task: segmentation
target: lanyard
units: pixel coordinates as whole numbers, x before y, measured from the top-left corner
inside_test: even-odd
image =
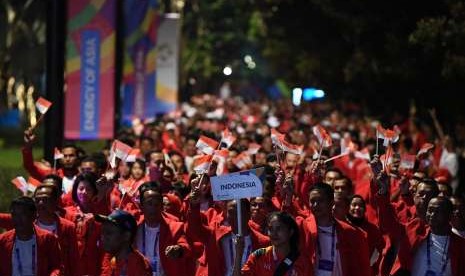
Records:
[[[335,226],[334,223],[332,227],[331,238],[332,242],[331,243],[331,262],[334,262],[335,250]],[[318,233],[317,235],[317,243],[318,255],[321,260],[322,256],[320,241]],[[328,232],[323,232],[326,233]]]
[[[145,222],[143,225],[143,231],[142,248],[142,252],[144,256],[146,253],[146,241]],[[154,251],[153,256],[155,259],[158,255],[157,249],[158,247],[158,243],[160,231],[158,231],[156,237],[154,245]]]
[[[278,259],[274,246],[272,248],[273,257],[274,269],[276,269],[278,264]]]
[[[21,274],[19,275],[23,275],[23,267],[20,254],[20,251],[18,247],[15,248],[16,255],[16,259],[18,267],[18,272]],[[36,247],[35,243],[33,244],[32,245],[32,249],[31,253],[32,257],[32,270],[33,274],[35,274],[36,268]]]
[[[448,261],[449,257],[448,251],[447,253],[446,251],[449,241],[449,237],[447,237],[442,253],[441,260],[443,263],[441,269],[440,275],[444,275]],[[431,267],[431,249],[430,249],[432,241],[431,234],[428,236],[427,243],[427,261],[428,269],[432,268]],[[445,256],[445,261],[444,258],[444,254]]]
[[[230,253],[231,267],[232,268],[234,264],[234,251],[233,240],[233,236],[231,236],[231,238],[229,240],[229,249]],[[246,253],[246,259],[250,254],[251,250],[251,246],[250,244],[247,248]],[[241,256],[241,263],[242,265],[242,260],[243,256]],[[245,238],[244,241],[245,243]]]

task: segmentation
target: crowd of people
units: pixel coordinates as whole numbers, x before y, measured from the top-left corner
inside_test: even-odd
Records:
[[[119,132],[116,139],[132,149],[124,158],[116,158],[112,141],[99,152],[87,153],[72,143],[62,146],[58,167],[33,160],[32,149],[36,136],[31,129],[24,131],[23,164],[30,176],[40,181],[34,192],[12,200],[9,213],[0,214],[0,226],[6,230],[0,237],[0,275],[113,275],[141,276],[146,275],[209,275],[213,276],[266,275],[366,276],[383,275],[465,275],[465,202],[459,174],[459,149],[454,142],[459,138],[459,131],[446,135],[432,110],[432,127],[420,122],[413,108],[409,117],[395,126],[384,125],[365,115],[357,105],[347,105],[342,109],[323,103],[294,107],[288,100],[245,102],[240,98],[222,98],[206,94],[194,96],[175,111],[150,121],[134,120],[133,124]],[[264,167],[263,196],[225,201],[213,201],[211,177],[259,167]],[[217,146],[206,152],[199,143],[203,136],[218,141]],[[209,156],[206,167],[199,161]],[[318,125],[319,133],[311,128]]]

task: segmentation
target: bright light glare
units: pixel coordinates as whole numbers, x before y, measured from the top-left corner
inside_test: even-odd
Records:
[[[317,98],[323,98],[325,96],[325,92],[322,90],[315,90],[314,96]]]
[[[228,76],[232,74],[232,68],[230,66],[226,66],[225,68],[224,66],[223,73],[224,75]]]
[[[256,67],[256,63],[252,61],[253,62],[251,62],[247,64],[248,68],[253,69],[257,68]]]
[[[303,90],[300,88],[294,88],[292,91],[292,101],[295,106],[300,106],[302,97]]]

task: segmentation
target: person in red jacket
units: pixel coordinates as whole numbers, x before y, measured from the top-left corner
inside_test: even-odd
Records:
[[[79,267],[74,264],[79,258],[76,231],[75,232],[76,225],[72,222],[60,217],[56,214],[58,207],[59,192],[56,186],[42,185],[38,186],[34,194],[34,200],[36,204],[38,215],[36,222],[36,225],[42,229],[47,230],[57,235],[60,247],[63,249],[62,254],[65,275],[79,275]]]
[[[193,273],[194,268],[192,259],[190,259],[190,247],[186,239],[183,229],[183,223],[172,220],[163,215],[162,208],[162,197],[159,184],[156,182],[148,182],[139,187],[139,198],[144,219],[138,227],[135,244],[138,250],[150,261],[153,271],[157,275],[188,275]]]
[[[132,215],[122,210],[114,210],[109,216],[95,215],[96,220],[103,223],[102,232],[102,236],[103,246],[106,253],[102,262],[102,267],[101,276],[152,276],[152,269],[148,260],[143,256],[144,255],[132,246],[136,235],[137,229],[136,221]]]
[[[372,275],[378,275],[379,266],[381,259],[381,255],[383,251],[385,246],[385,242],[381,231],[376,225],[372,223],[367,220],[365,215],[366,211],[366,205],[365,201],[362,196],[358,195],[353,195],[350,199],[349,212],[346,217],[347,217],[347,222],[353,226],[362,229],[366,233],[367,237],[369,251],[370,257],[370,263],[372,270]]]
[[[267,226],[272,246],[256,250],[251,254],[242,269],[240,275],[282,276],[286,275],[303,276],[313,276],[313,267],[299,251],[299,230],[297,224],[291,215],[284,212],[276,212],[269,215]]]
[[[4,276],[17,275],[57,276],[62,275],[63,269],[61,259],[61,252],[58,240],[53,234],[34,225],[36,217],[36,207],[33,200],[28,197],[20,197],[13,200],[10,207],[14,229],[6,232],[0,235],[0,275]]]
[[[408,232],[401,241],[401,245],[399,251],[399,257],[394,268],[400,268],[391,275],[404,275],[408,270],[413,276],[434,275],[442,275],[461,276],[465,275],[465,254],[463,254],[465,246],[465,240],[454,234],[451,230],[450,222],[453,210],[453,206],[449,199],[444,197],[435,197],[429,201],[426,214],[427,230],[423,233]]]
[[[78,267],[73,264],[79,256],[77,240],[75,228],[76,228],[75,224],[57,215],[59,191],[57,186],[45,185],[39,185],[35,190],[33,199],[36,205],[37,213],[37,218],[35,221],[35,225],[40,228],[54,234],[58,237],[60,248],[67,248],[62,253],[62,260],[64,267],[64,271],[65,275],[79,275]],[[0,214],[0,226],[7,229],[10,229],[14,227],[12,218],[10,214]]]
[[[72,197],[73,205],[65,208],[65,218],[75,223],[76,227],[76,233],[77,237],[80,262],[80,270],[83,275],[96,276],[100,274],[100,265],[104,253],[101,243],[101,225],[95,221],[93,214],[96,212],[93,203],[98,192],[96,186],[97,176],[92,173],[85,173],[78,176],[73,187]]]
[[[318,276],[328,275],[349,276],[367,276],[371,275],[369,261],[368,244],[364,234],[361,230],[355,228],[344,222],[335,219],[332,212],[334,201],[334,192],[330,185],[321,182],[316,184],[310,189],[309,200],[309,206],[313,215],[304,219],[298,216],[297,221],[300,226],[302,250],[307,256],[308,262],[314,262],[314,273]]]
[[[79,165],[78,150],[76,146],[72,144],[67,144],[62,149],[63,158],[60,160],[61,164],[61,168],[56,171],[56,174],[63,178],[63,190],[65,194],[71,191],[74,179],[79,172],[78,169]],[[46,170],[40,168],[34,164],[33,160],[32,149],[32,145],[35,139],[35,134],[29,129],[24,132],[24,140],[25,144],[22,150],[23,160],[23,166],[29,173],[33,177],[41,181],[45,178],[46,175],[53,173],[52,169]]]
[[[232,275],[232,271],[236,252],[233,244],[239,232],[239,228],[237,222],[237,202],[233,200],[227,202],[225,216],[224,218],[211,220],[208,225],[204,223],[208,220],[201,217],[205,215],[200,212],[200,191],[195,189],[190,196],[190,205],[187,214],[187,219],[186,232],[189,238],[194,241],[201,241],[205,246],[203,256],[198,260],[199,266],[196,273],[197,276],[216,275]],[[269,245],[269,238],[249,227],[248,223],[250,215],[250,206],[248,200],[241,200],[242,208],[242,218],[241,225],[245,249],[240,260],[239,270],[245,262],[252,251]]]

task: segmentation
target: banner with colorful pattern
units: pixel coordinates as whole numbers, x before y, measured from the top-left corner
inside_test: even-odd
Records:
[[[65,101],[65,139],[113,139],[114,128],[115,58],[115,36],[116,0],[80,0],[78,1],[68,1],[68,17],[66,50]]]
[[[150,119],[155,117],[156,70],[156,43],[158,23],[157,0],[126,0],[124,3],[124,37],[125,41],[124,60],[123,78],[122,101],[122,123],[126,125],[130,123],[134,118],[145,119]]]

